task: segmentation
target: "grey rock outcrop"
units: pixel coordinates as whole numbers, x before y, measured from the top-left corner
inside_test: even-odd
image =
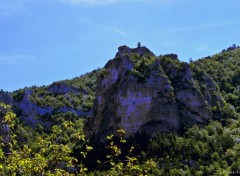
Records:
[[[55,94],[59,94],[70,93],[74,93],[78,94],[80,90],[79,89],[79,88],[71,86],[71,87],[65,83],[54,83],[50,85],[48,89],[49,92]]]
[[[93,121],[93,131],[100,141],[104,141],[105,137],[110,134],[115,134],[116,130],[120,128],[126,130],[126,136],[131,136],[137,133],[145,133],[150,135],[158,131],[165,132],[173,131],[177,132],[181,132],[184,128],[189,127],[195,124],[205,124],[208,120],[214,118],[210,108],[218,102],[221,102],[221,99],[217,99],[214,95],[215,88],[212,80],[205,75],[205,82],[201,82],[193,77],[193,73],[190,68],[189,64],[180,62],[174,54],[160,57],[156,57],[152,52],[145,47],[141,47],[133,49],[122,45],[119,49],[114,59],[109,61],[104,68],[105,72],[99,79],[97,87],[96,98],[94,109],[95,115]],[[132,55],[137,55],[140,59],[145,58],[155,58],[154,62],[145,67],[141,68],[136,72],[136,60],[132,59]],[[210,90],[202,91],[195,86],[196,82],[212,87]],[[145,74],[144,81],[139,81],[139,75],[143,75],[140,71]],[[130,74],[134,71],[138,74]]]

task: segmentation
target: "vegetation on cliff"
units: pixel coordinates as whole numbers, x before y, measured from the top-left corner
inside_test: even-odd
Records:
[[[202,97],[209,98],[209,91],[214,101],[207,101],[203,104],[212,113],[214,118],[208,120],[208,124],[204,126],[197,124],[185,130],[183,134],[178,134],[171,132],[165,133],[157,132],[149,137],[143,134],[136,133],[135,137],[125,138],[125,130],[118,129],[115,136],[110,134],[106,138],[104,143],[97,143],[95,138],[84,135],[83,128],[85,122],[92,122],[88,118],[94,117],[93,108],[97,86],[97,78],[102,79],[107,73],[105,69],[95,71],[74,79],[56,82],[49,86],[26,88],[10,93],[0,92],[0,100],[6,102],[0,104],[0,175],[235,175],[240,173],[240,119],[239,115],[240,109],[240,73],[239,69],[240,63],[240,48],[233,46],[218,54],[195,61],[191,61],[189,67],[192,73],[191,88],[198,91]],[[183,77],[181,73],[188,69],[187,63],[180,62],[174,54],[157,57],[150,54],[142,57],[140,52],[129,56],[134,66],[127,76],[136,76],[140,84],[144,84],[154,70],[163,77],[169,77],[169,84],[173,85],[174,89],[170,87],[173,98],[177,92],[176,88]],[[161,68],[154,65],[155,60],[160,60]],[[173,74],[170,70],[178,67],[180,71]],[[35,125],[28,124],[27,114],[33,122]],[[31,105],[31,111],[22,105]]]

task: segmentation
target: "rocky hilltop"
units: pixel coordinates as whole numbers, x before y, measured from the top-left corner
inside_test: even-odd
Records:
[[[180,133],[186,128],[193,126],[195,124],[203,125],[215,117],[211,110],[214,106],[223,104],[222,99],[217,94],[217,88],[211,78],[207,76],[204,72],[198,72],[197,66],[189,64],[185,62],[180,62],[175,54],[170,54],[157,57],[151,51],[145,47],[140,47],[132,49],[126,46],[119,47],[116,57],[109,61],[101,71],[97,85],[96,98],[94,109],[95,114],[93,120],[93,124],[92,129],[102,142],[107,135],[115,133],[117,129],[124,129],[127,136],[132,136],[138,133],[152,134],[159,131],[164,132],[174,131]]]
[[[221,93],[218,87],[213,80],[215,77],[209,77],[213,71],[206,69],[212,67],[201,68],[204,66],[203,61],[207,63],[216,62],[213,60],[205,59],[201,61],[188,63],[184,62],[180,62],[176,54],[170,54],[157,56],[146,47],[130,48],[126,46],[119,47],[115,57],[106,64],[104,68],[96,70],[85,75],[69,80],[56,82],[48,86],[24,88],[10,93],[1,91],[0,94],[0,101],[12,106],[22,124],[35,128],[40,126],[45,130],[49,130],[53,124],[60,124],[66,120],[72,120],[92,116],[85,127],[87,133],[94,133],[102,142],[108,134],[113,134],[120,128],[125,130],[128,137],[139,133],[151,135],[158,131],[163,132],[170,132],[182,133],[188,128],[196,124],[200,126],[205,125],[209,120],[222,118],[226,113],[221,111],[221,107],[227,111],[235,112],[235,108],[229,104],[225,106],[225,102],[220,98]],[[227,98],[232,101],[230,94]]]

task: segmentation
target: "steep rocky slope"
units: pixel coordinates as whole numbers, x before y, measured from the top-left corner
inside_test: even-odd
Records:
[[[194,124],[204,125],[207,121],[214,118],[212,108],[218,105],[222,106],[223,102],[217,94],[217,88],[211,78],[207,76],[204,72],[199,73],[195,73],[196,66],[192,67],[187,63],[181,62],[177,59],[177,55],[172,54],[156,57],[150,50],[145,47],[140,47],[132,49],[126,46],[121,46],[114,59],[109,61],[102,70],[98,81],[95,106],[94,108],[95,114],[92,128],[95,134],[100,137],[100,140],[104,140],[106,136],[113,133],[120,128],[125,130],[128,137],[137,133],[143,133],[152,134],[158,131],[165,132],[173,131],[180,132]]]

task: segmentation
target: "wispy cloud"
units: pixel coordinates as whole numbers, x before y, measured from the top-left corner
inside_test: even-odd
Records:
[[[231,24],[236,23],[235,21],[221,21],[223,22],[209,23],[202,24],[202,27],[210,28],[214,27],[223,26]]]
[[[32,0],[0,0],[0,16],[9,16],[17,14],[24,12],[25,12],[26,8],[26,4],[31,3],[32,3]]]
[[[208,45],[204,45],[200,47],[196,50],[200,51],[204,51],[208,50]]]
[[[224,26],[236,23],[236,21],[223,21],[219,22],[205,23],[199,25],[191,26],[177,27],[171,28],[166,30],[165,32],[169,33],[176,32],[184,32],[198,30],[213,28],[220,27],[220,26]]]
[[[165,32],[169,33],[178,32],[188,31],[193,30],[199,28],[195,26],[187,26],[185,27],[175,27],[167,29]]]
[[[84,5],[82,4],[89,5],[104,5],[113,4],[124,0],[56,0],[59,1],[66,3],[80,5]]]
[[[34,60],[35,58],[35,56],[26,54],[0,54],[0,62],[3,64],[23,64],[28,63]]]
[[[0,16],[9,16],[13,14],[15,14],[21,11],[22,10],[22,6],[18,4],[6,4],[0,3]]]
[[[173,4],[183,1],[181,0],[56,0],[54,1],[62,2],[70,4],[79,5],[108,5],[117,3],[122,2],[140,2],[150,4],[164,5],[169,4],[167,5],[172,4]]]
[[[119,29],[115,28],[113,30],[114,32],[123,36],[127,36],[127,34],[123,31]]]
[[[93,5],[91,6],[98,5],[108,5],[115,4],[121,2],[138,2],[147,4],[164,5],[169,5],[174,4],[180,2],[182,2],[182,0],[51,0],[47,1],[43,0],[33,0],[35,1],[29,0],[10,0],[2,1],[0,0],[0,15],[7,15],[11,12],[18,10],[23,7],[23,5],[27,3],[42,2],[59,2],[67,4],[78,5]]]

